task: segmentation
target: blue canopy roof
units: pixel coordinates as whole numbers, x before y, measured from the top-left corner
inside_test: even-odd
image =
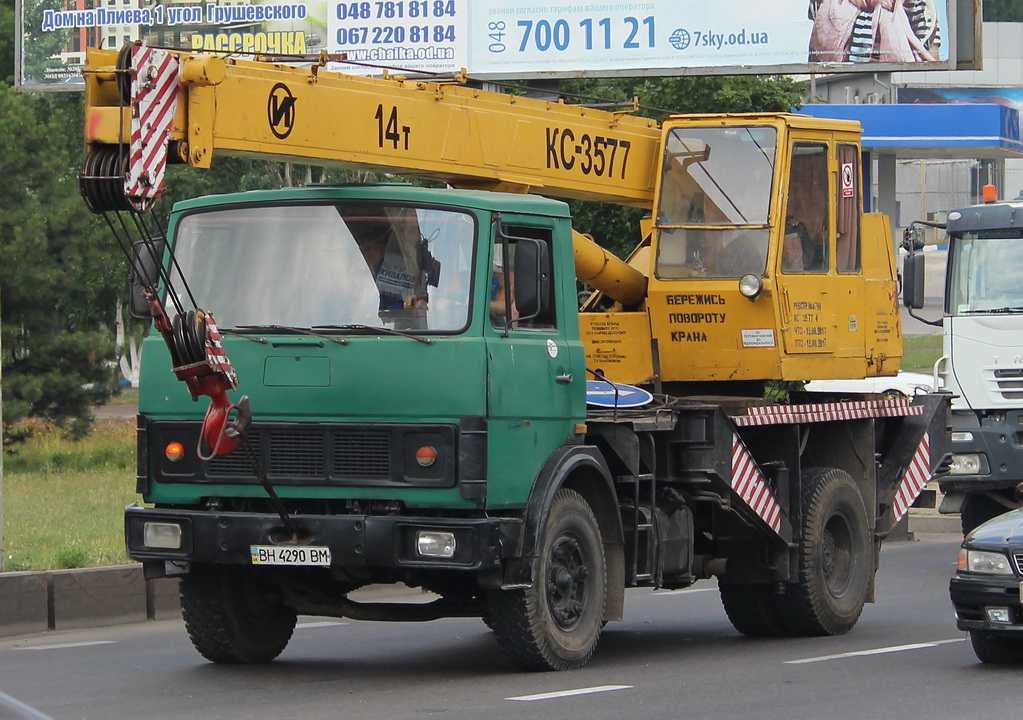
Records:
[[[859,104],[853,105],[807,104],[798,112],[816,117],[859,120],[864,129],[862,144],[865,152],[879,152],[905,158],[1023,158],[1023,140],[1020,129],[1020,112],[1015,108],[994,104]]]

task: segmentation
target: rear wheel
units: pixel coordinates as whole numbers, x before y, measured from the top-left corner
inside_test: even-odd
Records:
[[[281,595],[274,586],[261,582],[254,568],[227,566],[194,566],[191,573],[184,577],[180,586],[181,607],[187,633],[197,651],[208,660],[219,663],[264,663],[273,660],[284,650],[290,640],[297,621],[295,612],[283,604]]]
[[[1009,636],[1004,634],[979,631],[970,631],[970,638],[975,654],[981,662],[992,664],[1014,664],[1023,663],[1023,637]]]
[[[797,582],[787,586],[784,595],[778,598],[778,610],[790,635],[835,635],[847,633],[856,623],[864,606],[874,566],[871,537],[868,528],[862,497],[849,474],[839,469],[813,468],[802,473],[802,537],[799,555]]]
[[[606,568],[601,535],[592,511],[582,496],[571,490],[563,489],[555,496],[544,528],[537,573],[532,586],[525,589],[489,592],[485,621],[493,630],[500,645],[521,668],[529,670],[565,670],[583,667],[594,652],[603,625],[606,593]]]
[[[786,635],[787,631],[778,609],[778,597],[774,585],[765,583],[757,584],[719,584],[720,595],[726,614],[734,628],[744,635],[751,637],[774,637]]]

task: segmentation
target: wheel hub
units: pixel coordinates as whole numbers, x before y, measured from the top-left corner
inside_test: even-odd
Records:
[[[563,536],[554,543],[550,551],[547,590],[547,599],[554,621],[564,629],[571,629],[579,620],[585,605],[586,583],[589,573],[579,542],[573,537]]]

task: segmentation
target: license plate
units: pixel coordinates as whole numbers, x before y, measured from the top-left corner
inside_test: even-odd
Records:
[[[1023,582],[1021,582],[1020,585],[1020,603],[1023,604]]]
[[[252,564],[299,566],[329,566],[331,562],[331,554],[329,547],[317,546],[290,546],[286,545],[274,546],[252,545],[250,547]]]

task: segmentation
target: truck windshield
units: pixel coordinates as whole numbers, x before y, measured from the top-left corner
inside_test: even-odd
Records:
[[[948,262],[950,267],[947,311],[951,314],[1023,311],[1023,237],[1018,229],[973,233],[967,233],[952,239],[949,250]]]
[[[763,274],[766,265],[769,211],[777,141],[776,129],[763,126],[739,126],[704,128],[682,127],[671,130],[667,135],[656,214],[658,227],[657,276],[670,279],[693,277],[739,277],[748,273]]]
[[[332,204],[289,204],[236,207],[192,213],[180,219],[174,239],[174,252],[178,270],[172,275],[175,291],[184,296],[183,274],[198,304],[214,313],[219,326],[226,329],[254,326],[309,328],[317,326],[382,326],[399,330],[455,332],[467,327],[472,256],[476,226],[471,214],[448,210],[364,202]]]

